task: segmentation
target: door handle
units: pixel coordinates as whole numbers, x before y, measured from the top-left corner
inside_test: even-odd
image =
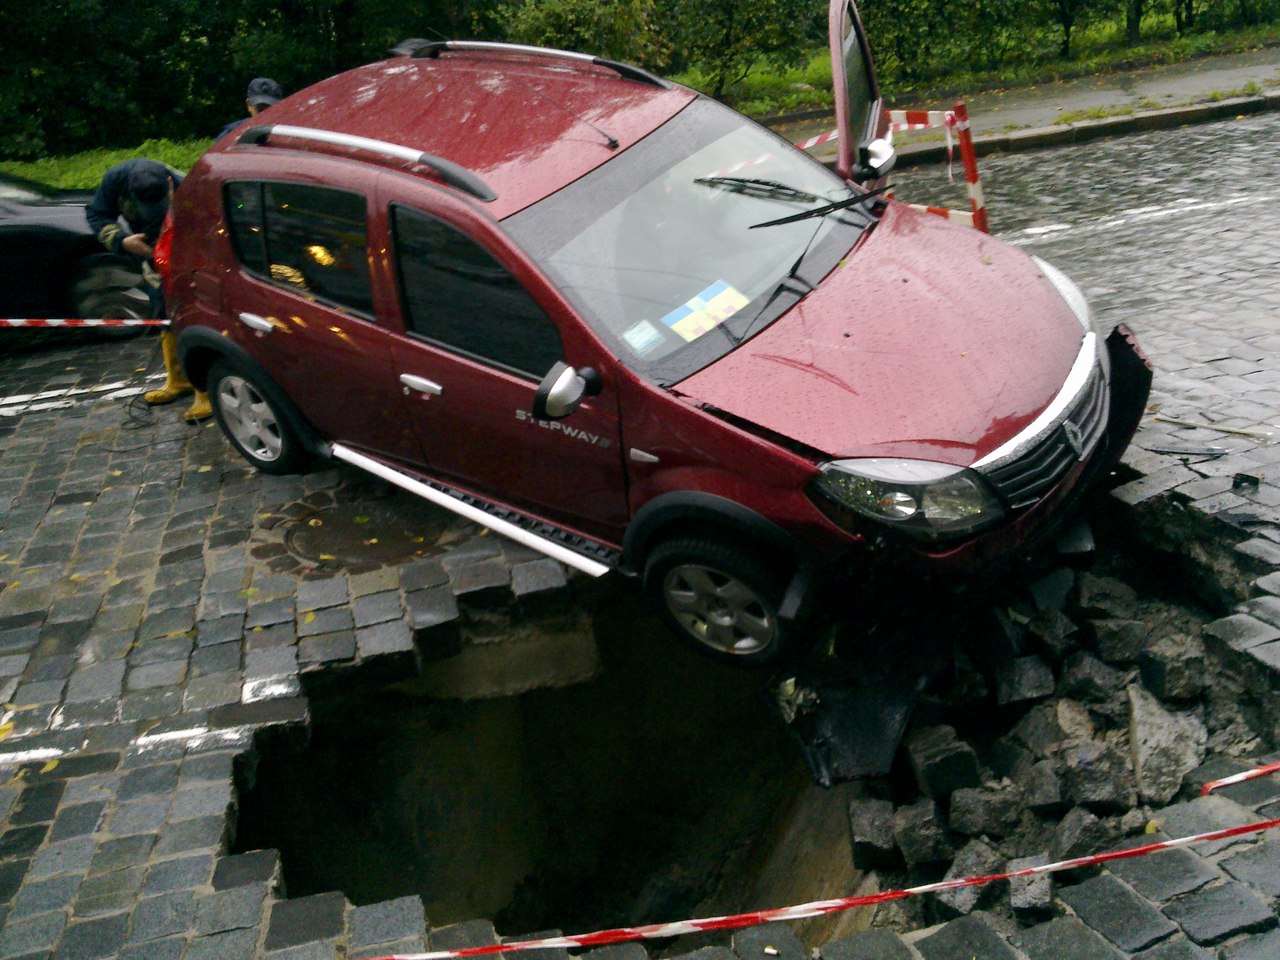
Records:
[[[442,394],[443,390],[442,386],[435,382],[425,378],[410,374],[402,374],[399,378],[401,383],[408,389],[431,395],[438,395]]]
[[[271,321],[253,313],[245,312],[238,313],[238,319],[245,325],[256,331],[267,333],[274,331],[275,326]]]

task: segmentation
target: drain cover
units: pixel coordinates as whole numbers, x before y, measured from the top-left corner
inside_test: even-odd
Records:
[[[286,527],[284,542],[289,552],[298,558],[312,562],[347,566],[371,564],[385,565],[441,551],[441,542],[454,526],[453,517],[447,512],[416,501],[404,501],[392,501],[340,504],[316,511]]]

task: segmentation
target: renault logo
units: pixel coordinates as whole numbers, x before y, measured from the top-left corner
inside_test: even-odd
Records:
[[[1084,447],[1082,435],[1080,430],[1072,421],[1065,421],[1062,425],[1063,434],[1066,442],[1076,455],[1077,459],[1082,459],[1084,455]]]

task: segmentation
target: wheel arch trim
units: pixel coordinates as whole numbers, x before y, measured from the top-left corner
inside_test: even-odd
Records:
[[[637,511],[627,529],[623,543],[623,568],[631,572],[641,572],[648,554],[660,539],[663,531],[674,524],[701,523],[724,531],[739,541],[747,540],[782,551],[798,566],[804,565],[807,553],[794,538],[770,520],[748,507],[728,498],[700,491],[673,491],[654,497]]]
[[[243,375],[257,379],[272,395],[271,399],[278,404],[280,415],[297,434],[307,452],[314,456],[328,458],[327,446],[285,392],[263,368],[240,346],[211,328],[196,326],[183,329],[178,335],[178,351],[181,364],[191,382],[200,390],[207,391],[209,372],[216,363],[223,362]]]

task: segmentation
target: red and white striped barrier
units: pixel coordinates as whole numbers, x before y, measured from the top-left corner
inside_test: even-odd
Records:
[[[1123,849],[1013,871],[944,881],[868,895],[811,902],[794,906],[725,916],[605,930],[580,935],[552,937],[424,953],[389,955],[369,960],[444,960],[552,948],[587,948],[648,939],[658,939],[709,931],[737,929],[786,920],[806,919],[859,907],[876,905],[930,893],[985,885],[1001,880],[1053,873],[1146,856],[1162,851],[1262,832],[1280,827],[1279,818]],[[1280,769],[1280,764],[1273,764],[1204,785],[1204,793],[1223,785],[1262,776]]]
[[[0,319],[0,327],[16,328],[20,327],[31,328],[43,328],[72,327],[79,328],[169,326],[169,320],[165,319],[76,319],[72,318],[58,319],[21,318],[19,319]]]
[[[950,111],[902,110],[887,111],[891,130],[901,131],[942,128],[946,131],[948,164],[948,174],[950,178],[953,149],[953,132],[958,141],[972,212],[966,216],[944,208],[920,207],[916,208],[962,222],[986,233],[990,233],[985,207],[985,197],[981,187],[966,105],[958,101]]]

